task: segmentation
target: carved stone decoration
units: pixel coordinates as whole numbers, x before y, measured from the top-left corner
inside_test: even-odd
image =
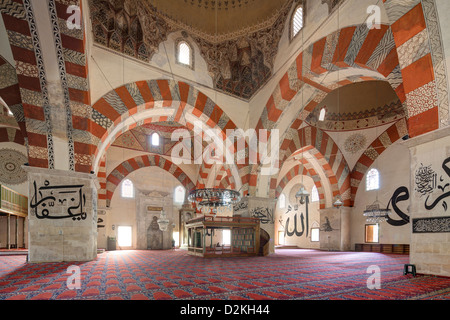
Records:
[[[93,35],[95,42],[111,49],[139,59],[148,62],[158,50],[159,44],[167,39],[167,35],[173,31],[166,21],[158,16],[153,14],[149,14],[146,9],[142,8],[136,0],[115,1],[107,0],[89,0],[91,14]]]
[[[329,13],[331,13],[334,9],[335,8],[339,5],[340,2],[342,2],[342,0],[322,0],[322,4],[327,4],[329,9]]]
[[[263,86],[272,74],[274,60],[278,50],[278,46],[290,8],[290,6],[285,6],[281,12],[273,25],[264,29],[240,36],[237,38],[223,41],[219,43],[215,43],[202,37],[193,35],[194,40],[196,41],[200,49],[201,54],[208,64],[208,70],[214,82],[215,89],[223,91],[247,100],[251,98],[261,86]]]
[[[144,61],[149,62],[154,54],[158,52],[159,45],[167,39],[169,34],[176,31],[183,30],[183,37],[190,36],[198,44],[200,51],[208,66],[208,70],[214,82],[214,88],[247,100],[251,98],[261,86],[265,84],[271,76],[273,71],[273,65],[285,24],[292,6],[293,0],[289,0],[269,19],[249,28],[227,34],[216,35],[206,34],[182,24],[158,11],[157,7],[147,1],[143,3],[136,0],[115,1],[111,0],[89,0],[92,22],[92,28],[95,43]]]

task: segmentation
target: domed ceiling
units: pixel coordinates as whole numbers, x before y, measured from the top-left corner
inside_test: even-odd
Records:
[[[290,0],[174,0],[170,1],[164,0],[146,0],[146,2],[157,8],[158,12],[177,22],[184,24],[203,33],[210,35],[230,35],[235,32],[239,32],[244,29],[249,28],[249,29],[256,28],[264,22],[267,26],[267,22],[277,17],[280,9]]]
[[[149,63],[162,42],[167,40],[169,34],[179,31],[188,41],[196,44],[208,67],[209,74],[213,80],[215,89],[247,101],[272,77],[274,62],[278,47],[287,19],[295,1],[290,0],[123,0],[89,0],[94,43]]]
[[[326,98],[316,107],[306,120],[310,124],[324,130],[334,131],[362,129],[374,127],[398,121],[406,116],[404,107],[389,83],[382,81],[370,81],[351,84],[340,88],[328,94]],[[326,111],[325,119],[320,122],[320,112],[324,107]]]

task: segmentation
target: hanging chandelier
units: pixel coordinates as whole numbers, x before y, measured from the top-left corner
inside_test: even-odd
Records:
[[[295,196],[299,203],[299,204],[303,205],[309,198],[308,198],[310,195],[308,191],[307,191],[303,185],[302,185],[300,189],[296,194]]]
[[[216,214],[225,212],[227,210],[231,209],[233,205],[237,203],[241,200],[241,196],[239,192],[234,190],[226,189],[208,188],[203,189],[197,189],[190,192],[188,199],[199,210],[204,214]]]
[[[344,204],[344,203],[339,195],[335,197],[335,202],[334,200],[333,206],[336,208],[341,208]]]
[[[168,228],[169,222],[170,222],[167,216],[167,215],[164,210],[162,211],[161,212],[160,217],[157,221],[158,225],[159,225],[159,229],[162,231],[166,231]]]
[[[366,221],[372,223],[377,223],[386,222],[388,219],[389,215],[392,211],[389,209],[383,209],[381,204],[377,199],[374,203],[366,207],[366,210],[365,210],[363,215],[366,217]]]

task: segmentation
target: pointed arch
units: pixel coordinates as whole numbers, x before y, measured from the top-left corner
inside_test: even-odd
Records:
[[[225,143],[227,137],[226,133],[227,129],[233,130],[237,128],[235,124],[217,104],[204,94],[187,83],[170,80],[150,80],[148,81],[140,81],[127,84],[110,91],[97,101],[92,107],[92,115],[89,121],[89,132],[93,139],[93,143],[90,147],[94,160],[91,167],[92,171],[97,172],[100,159],[114,140],[122,133],[139,125],[152,122],[165,121],[174,121],[193,131],[197,123],[202,125],[202,136],[207,136],[207,129],[212,129],[217,138],[225,144],[224,151],[230,153],[234,150],[227,150]],[[239,172],[246,165],[230,164],[231,171],[237,187],[240,188],[242,184]]]
[[[280,162],[283,163],[289,159],[294,158],[307,150],[313,156],[327,177],[332,187],[333,198],[340,194],[346,206],[352,206],[351,195],[351,183],[350,170],[344,156],[335,142],[327,133],[317,128],[308,126],[298,130],[296,134],[290,138],[285,140],[281,146],[280,155]],[[276,187],[276,177],[272,177],[270,184],[271,193]]]
[[[195,186],[195,185],[186,173],[179,167],[164,157],[157,155],[144,155],[128,159],[120,164],[107,176],[106,183],[106,205],[109,207],[114,192],[119,184],[131,173],[137,170],[147,167],[158,167],[166,171],[176,178],[185,188],[187,192],[191,191]]]

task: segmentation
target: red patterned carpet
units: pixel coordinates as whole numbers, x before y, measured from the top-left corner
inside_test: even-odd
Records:
[[[61,263],[27,264],[25,256],[0,256],[0,300],[20,299],[25,300],[108,300],[112,299],[139,300],[179,299],[184,300],[235,300],[248,299],[252,300],[275,299],[293,300],[297,299],[310,300],[450,300],[450,278],[439,277],[403,275],[403,265],[409,261],[408,256],[360,252],[328,252],[308,250],[294,250],[284,249],[266,257],[232,258],[206,259],[190,256],[183,250],[163,251],[114,251],[101,253],[95,261],[83,263]],[[367,280],[372,274],[367,272],[369,266],[379,266],[381,273],[381,289],[367,289]],[[72,265],[79,266],[81,288],[72,290],[67,287],[68,269]]]

